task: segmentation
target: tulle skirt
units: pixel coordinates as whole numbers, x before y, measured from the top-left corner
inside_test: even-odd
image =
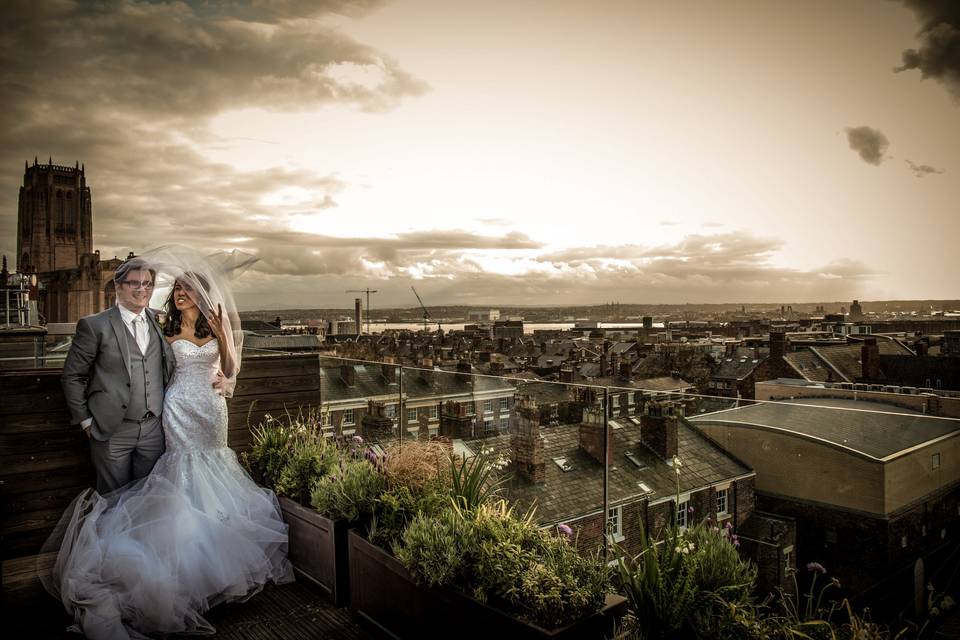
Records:
[[[91,489],[77,497],[65,513],[57,530],[47,543],[45,551],[60,549],[52,572],[43,582],[75,618],[78,629],[92,639],[143,638],[143,634],[215,633],[202,614],[219,603],[248,599],[269,582],[281,583],[293,580],[292,568],[287,559],[287,526],[282,520],[275,494],[256,485],[238,464],[234,451],[224,448],[163,454],[149,476],[102,497]]]

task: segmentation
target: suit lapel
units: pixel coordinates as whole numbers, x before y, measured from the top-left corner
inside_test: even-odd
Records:
[[[110,323],[112,327],[125,362],[126,368],[128,375],[128,380],[131,376],[131,367],[129,346],[126,333],[127,331],[123,324],[122,318],[119,308],[115,306],[110,309],[109,315]]]

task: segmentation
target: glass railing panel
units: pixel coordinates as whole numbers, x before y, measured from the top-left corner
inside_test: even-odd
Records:
[[[319,360],[319,388],[322,429],[325,435],[341,439],[362,438],[365,442],[385,448],[402,439],[405,435],[400,427],[400,418],[404,411],[405,399],[401,369],[397,364],[321,356]]]

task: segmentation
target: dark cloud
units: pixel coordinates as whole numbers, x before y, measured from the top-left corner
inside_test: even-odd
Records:
[[[916,178],[922,178],[931,174],[943,174],[944,170],[925,164],[918,164],[908,159],[905,160]]]
[[[883,162],[884,154],[889,146],[889,141],[882,131],[867,126],[847,127],[845,130],[850,148],[857,152],[864,161],[877,167]]]
[[[918,48],[905,50],[902,55],[902,65],[895,68],[896,72],[918,69],[923,79],[932,78],[941,83],[956,97],[960,98],[960,4],[954,0],[904,0],[904,4],[914,12],[921,25],[921,29],[917,36],[920,43]]]
[[[0,97],[3,106],[0,133],[0,251],[13,255],[15,247],[16,199],[24,160],[53,158],[59,165],[83,161],[93,193],[95,245],[108,253],[142,248],[143,238],[181,239],[209,218],[220,225],[284,217],[289,205],[266,206],[269,196],[284,188],[301,189],[306,195],[298,213],[318,214],[336,207],[336,195],[347,187],[338,179],[308,171],[279,168],[247,173],[208,159],[201,150],[225,143],[209,131],[210,119],[226,111],[255,107],[278,111],[315,110],[325,105],[340,104],[367,111],[383,111],[428,89],[390,57],[329,27],[328,14],[358,15],[376,8],[381,2],[266,0],[190,3],[128,0],[40,2],[9,0],[0,15]],[[365,82],[352,81],[355,70],[363,71]]]

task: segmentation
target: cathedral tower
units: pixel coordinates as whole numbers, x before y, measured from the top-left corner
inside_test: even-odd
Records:
[[[74,167],[54,165],[51,158],[47,165],[39,164],[36,159],[33,166],[25,165],[24,181],[19,191],[18,220],[17,271],[23,273],[43,273],[81,267],[81,256],[92,253],[92,209],[90,188],[86,185],[84,168],[78,164]]]

